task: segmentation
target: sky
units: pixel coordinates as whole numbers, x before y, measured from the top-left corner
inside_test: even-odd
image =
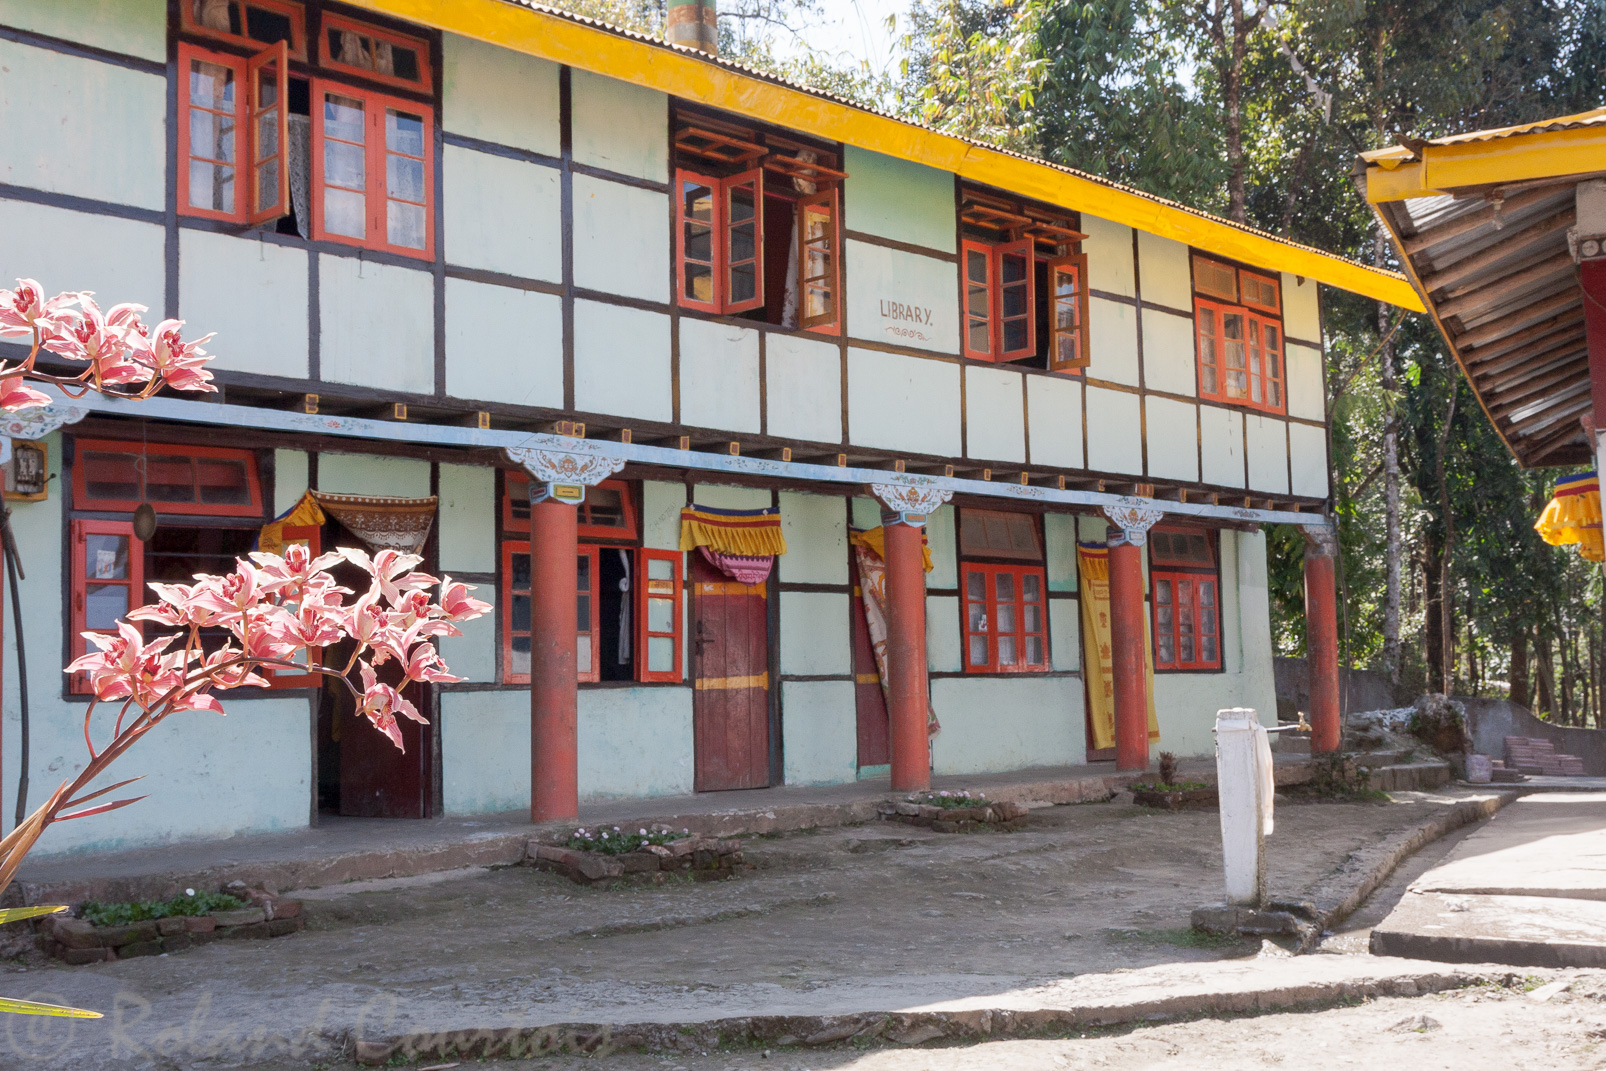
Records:
[[[844,65],[865,63],[873,73],[893,73],[897,59],[895,40],[904,32],[903,17],[909,5],[908,0],[821,0],[822,18],[801,33],[805,43],[816,50],[839,56]],[[792,35],[782,31],[775,34],[774,47],[783,55],[801,47]],[[890,30],[886,25],[888,16],[897,16],[896,28]]]

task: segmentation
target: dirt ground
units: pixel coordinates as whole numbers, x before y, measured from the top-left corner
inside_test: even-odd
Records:
[[[1200,938],[1187,928],[1191,908],[1221,898],[1218,816],[1212,811],[1165,815],[1113,802],[1037,809],[1029,831],[1011,834],[947,835],[885,823],[748,841],[743,851],[754,869],[729,882],[625,890],[580,888],[555,875],[517,867],[345,886],[309,895],[307,932],[276,940],[215,944],[184,954],[73,968],[35,959],[0,971],[0,993],[109,1010],[107,1020],[77,1025],[67,1049],[59,1022],[0,1038],[16,1055],[81,1054],[74,1066],[191,1067],[202,1062],[150,1056],[153,1047],[202,1054],[209,1038],[314,1037],[362,1023],[379,1032],[579,1021],[677,1021],[749,1014],[828,1014],[895,1008],[1005,992],[1056,978],[1253,954],[1259,945]],[[1433,802],[1404,793],[1393,802],[1282,804],[1271,844],[1270,890],[1277,897],[1302,898],[1352,852],[1424,819]],[[1187,1051],[1192,1027],[1149,1030],[1143,1057],[1134,1039],[1109,1038],[1067,1049],[1057,1042],[1001,1042],[968,1051],[993,1051],[1019,1067],[1071,1067],[1096,1049],[1108,1061],[1158,1059],[1170,1044]],[[942,1067],[890,1052],[866,1058],[865,1068]],[[809,1061],[761,1066],[858,1066],[855,1055],[809,1053]],[[286,1068],[319,1063],[313,1044]],[[676,1066],[643,1056],[642,1069]],[[1390,1053],[1411,1039],[1387,1035]]]

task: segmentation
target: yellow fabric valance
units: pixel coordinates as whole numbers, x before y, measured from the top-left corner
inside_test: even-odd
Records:
[[[326,523],[326,518],[312,492],[308,490],[295,505],[261,529],[256,549],[264,553],[283,554],[285,545],[283,534],[284,528],[320,527]]]
[[[1576,545],[1580,556],[1592,562],[1600,562],[1606,559],[1606,547],[1603,543],[1601,510],[1598,478],[1594,471],[1559,480],[1555,486],[1552,498],[1535,524],[1535,529],[1548,544],[1557,546]]]
[[[778,508],[751,510],[724,509],[692,505],[682,508],[681,516],[680,550],[689,551],[702,547],[728,555],[757,557],[784,555],[787,551]]]
[[[884,527],[879,526],[866,530],[850,529],[849,536],[851,544],[867,548],[884,561],[885,557],[885,542]],[[924,570],[928,573],[934,570],[934,564],[928,541],[923,527],[921,531]]]

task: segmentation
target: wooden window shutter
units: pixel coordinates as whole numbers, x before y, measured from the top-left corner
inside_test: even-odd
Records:
[[[289,213],[288,118],[288,45],[282,41],[263,49],[247,62],[249,175],[248,222],[253,225],[271,222]]]
[[[1068,371],[1086,368],[1090,364],[1088,319],[1087,258],[1085,254],[1074,254],[1051,261],[1047,266],[1050,342],[1048,358],[1050,371]]]
[[[722,308],[721,254],[724,243],[717,234],[719,221],[723,215],[720,203],[721,182],[717,179],[684,170],[677,172],[676,218],[677,292],[680,305],[718,313]]]
[[[962,241],[961,262],[964,291],[964,351],[967,358],[994,361],[993,329],[994,317],[993,266],[993,247],[979,242]]]
[[[642,548],[639,552],[639,563],[636,575],[637,644],[636,661],[638,679],[645,682],[678,682],[682,680],[683,590],[683,556],[681,552]]]
[[[1010,361],[1033,356],[1036,352],[1035,257],[1034,239],[1027,238],[1000,245],[994,251],[994,287],[996,299],[996,360]]]
[[[764,306],[763,217],[763,170],[754,169],[723,180],[721,206],[723,269],[723,313],[739,313]]]
[[[806,329],[833,328],[839,321],[840,280],[839,193],[834,187],[801,199],[798,204],[800,297],[800,326]]]

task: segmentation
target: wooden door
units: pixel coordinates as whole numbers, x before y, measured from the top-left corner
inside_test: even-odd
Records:
[[[857,763],[860,768],[890,764],[890,738],[888,714],[863,604],[857,556],[850,547],[850,572],[854,598],[851,606],[853,664],[855,683],[857,734]]]
[[[696,552],[689,555],[693,585],[693,637],[695,790],[708,791],[769,787],[770,760],[767,583],[745,584],[725,576]]]
[[[423,818],[428,816],[427,799],[431,726],[422,725],[404,717],[397,717],[406,751],[399,751],[388,737],[362,719],[345,711],[339,744],[340,766],[339,812],[343,816],[393,818]],[[428,717],[428,685],[413,683],[402,689],[403,696]]]

